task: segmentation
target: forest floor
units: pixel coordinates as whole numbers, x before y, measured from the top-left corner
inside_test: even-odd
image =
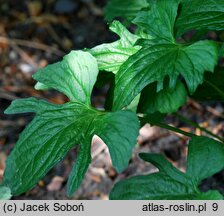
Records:
[[[14,146],[21,132],[34,116],[30,114],[16,115],[3,115],[4,111],[14,99],[33,96],[47,99],[52,102],[60,104],[68,101],[65,96],[55,91],[37,91],[33,88],[35,83],[32,76],[38,69],[59,60],[71,50],[76,49],[90,48],[102,43],[114,41],[117,37],[108,30],[108,26],[103,17],[103,7],[107,1],[97,0],[81,0],[75,1],[63,0],[19,1],[9,0],[0,2],[0,101],[0,181],[2,180],[7,157]],[[113,169],[107,147],[100,139],[94,139],[92,145],[92,162],[81,186],[71,199],[101,199],[106,200],[111,189],[116,182],[127,177],[140,174],[145,174],[157,171],[155,167],[142,161],[138,157],[138,153],[145,152],[163,153],[175,166],[184,171],[186,163],[188,138],[176,133],[148,125],[145,125],[140,131],[137,144],[128,168],[119,174]],[[36,187],[26,193],[13,199],[66,199],[66,181],[77,154],[76,149],[72,149],[63,161],[54,167],[43,179],[39,181]],[[223,103],[209,103],[203,104],[189,99],[186,105],[179,110],[180,114],[223,137],[224,125],[223,121],[224,111]],[[201,187],[205,192],[208,188],[217,189],[224,193],[224,172],[221,172],[204,181]],[[191,133],[202,134],[202,132],[178,120],[175,116],[170,115],[166,117],[166,122]],[[105,99],[106,89],[95,89],[92,101],[94,106],[98,108],[102,107]]]

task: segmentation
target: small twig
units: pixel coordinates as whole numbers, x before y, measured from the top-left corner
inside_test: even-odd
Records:
[[[58,35],[52,26],[50,24],[45,28],[49,31],[48,32],[54,41],[65,50],[68,50],[68,48],[63,45],[65,44],[63,44],[60,36],[58,36]]]
[[[19,119],[19,120],[15,122],[16,121],[4,120],[0,120],[0,125],[1,127],[5,127],[14,126],[12,127],[18,126],[22,126],[26,125],[26,121],[25,121],[21,119]]]
[[[5,37],[0,36],[0,43],[3,43],[11,45],[15,45],[28,47],[45,51],[46,52],[50,53],[60,56],[62,56],[66,54],[62,51],[61,51],[54,47],[50,46],[37,42],[30,41],[19,39],[17,39],[13,38],[13,39]]]
[[[213,133],[205,128],[200,126],[200,125],[196,123],[191,121],[183,116],[177,113],[174,113],[175,116],[180,120],[196,128],[197,128],[213,137],[223,142],[224,142],[224,139]]]
[[[24,51],[18,46],[15,44],[12,45],[14,50],[20,55],[23,60],[24,61],[31,65],[32,65],[36,68],[38,68],[38,66],[36,62]]]
[[[224,118],[224,116],[219,112],[213,108],[209,106],[202,106],[197,102],[191,99],[188,100],[190,101],[188,101],[191,106],[195,109],[201,111],[201,110],[206,111],[207,111],[213,115],[214,115],[220,118]]]
[[[12,101],[13,100],[18,99],[18,97],[3,91],[0,91],[0,98],[1,98]]]
[[[191,133],[187,132],[175,127],[169,125],[164,123],[151,120],[147,118],[142,117],[138,117],[141,119],[139,120],[143,120],[146,124],[147,123],[163,128],[177,133],[182,134],[188,137],[192,137],[191,138],[198,135]]]
[[[212,107],[208,106],[206,108],[207,111],[211,113],[211,114],[215,116],[223,119],[224,118],[223,114],[222,114],[218,111]]]

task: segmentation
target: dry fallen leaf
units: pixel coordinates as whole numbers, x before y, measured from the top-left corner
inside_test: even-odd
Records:
[[[7,157],[5,153],[3,152],[1,152],[0,155],[0,181],[4,180],[3,179],[3,175],[5,167],[5,162]]]
[[[64,178],[59,176],[55,176],[52,180],[50,184],[47,185],[47,190],[50,191],[58,191],[61,187],[62,183],[64,182]]]

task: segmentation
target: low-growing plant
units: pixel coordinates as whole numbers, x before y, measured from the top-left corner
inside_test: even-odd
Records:
[[[160,172],[130,178],[116,183],[110,194],[110,199],[223,199],[223,195],[213,189],[202,193],[198,187],[202,180],[224,169],[224,139],[201,127],[176,113],[178,109],[186,103],[188,97],[201,101],[224,101],[224,72],[219,60],[224,56],[223,48],[224,12],[224,0],[110,0],[105,9],[106,19],[111,22],[110,29],[120,37],[117,41],[99,45],[93,48],[80,51],[72,51],[61,60],[40,70],[32,76],[37,81],[36,90],[56,89],[68,97],[70,102],[60,105],[50,103],[46,101],[33,98],[15,100],[4,113],[9,114],[31,112],[36,113],[33,121],[25,128],[13,150],[7,159],[3,182],[0,188],[0,198],[6,199],[23,193],[32,188],[53,167],[64,158],[68,151],[75,146],[79,146],[77,159],[74,164],[67,182],[67,193],[70,197],[80,185],[91,161],[91,141],[94,135],[98,135],[108,146],[113,165],[119,173],[127,167],[137,140],[139,128],[146,123],[165,128],[190,137],[186,173],[182,172],[176,168],[161,154],[141,153],[140,158],[156,166]],[[94,108],[91,103],[92,88],[99,82],[104,83],[110,81],[110,88],[106,99],[104,111]],[[169,113],[175,113],[178,118],[207,133],[209,137],[195,135],[164,123],[163,118]],[[212,30],[217,34],[216,40],[208,39],[207,34]],[[128,26],[132,26],[133,32],[128,31]],[[115,19],[122,18],[123,24]],[[191,36],[186,35],[191,31]]]

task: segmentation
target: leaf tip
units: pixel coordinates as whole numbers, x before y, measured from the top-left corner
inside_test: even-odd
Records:
[[[145,153],[141,152],[143,153],[139,153],[139,157],[143,160],[145,160],[145,157],[149,154]]]
[[[9,107],[4,110],[4,114],[5,114],[9,115],[10,113],[10,107]]]
[[[67,190],[66,194],[67,192],[67,197],[70,198],[73,196],[74,192],[69,189],[69,188],[68,186]]]
[[[9,114],[14,114],[13,107],[13,106],[15,103],[15,101],[12,101],[10,105],[4,110],[4,114],[11,115]]]
[[[8,200],[12,197],[11,190],[9,187],[2,185],[0,185],[0,200]]]

